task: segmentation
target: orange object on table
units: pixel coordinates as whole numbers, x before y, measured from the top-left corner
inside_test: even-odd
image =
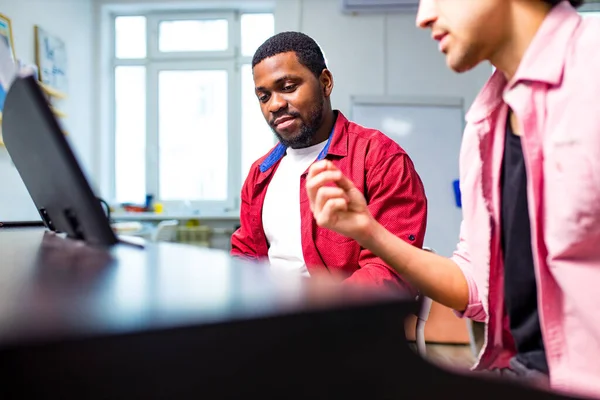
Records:
[[[466,319],[458,318],[451,309],[433,301],[429,317],[425,325],[425,341],[430,343],[447,344],[470,344],[470,338]],[[405,323],[405,329],[407,340],[414,341],[415,339],[416,316],[410,316]]]

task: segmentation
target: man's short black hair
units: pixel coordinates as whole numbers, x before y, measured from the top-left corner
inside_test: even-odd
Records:
[[[572,6],[576,8],[580,6],[584,3],[585,0],[569,0],[569,1]],[[562,2],[564,0],[542,0],[547,3],[548,3],[553,6],[554,6]]]
[[[291,31],[287,31],[275,35],[266,40],[256,51],[253,57],[252,64],[252,68],[263,60],[281,53],[290,52],[295,52],[300,63],[306,67],[319,79],[323,70],[327,68],[323,54],[317,43],[310,37],[303,33]]]

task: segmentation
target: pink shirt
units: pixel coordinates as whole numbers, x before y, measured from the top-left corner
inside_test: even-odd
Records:
[[[522,142],[528,180],[528,196],[534,265],[537,280],[540,321],[550,372],[551,386],[557,390],[600,398],[600,20],[593,18],[584,19],[566,2],[562,2],[549,13],[527,51],[513,79],[509,83],[498,71],[491,77],[469,110],[460,157],[460,171],[463,211],[460,241],[452,258],[463,270],[469,284],[469,305],[463,316],[487,323],[486,340],[475,369],[506,368],[515,351],[504,310],[503,265],[500,244],[500,178],[506,119],[509,105],[521,123]]]

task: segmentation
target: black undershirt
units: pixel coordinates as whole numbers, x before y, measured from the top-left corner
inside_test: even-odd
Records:
[[[504,258],[505,305],[510,322],[510,328],[517,350],[517,360],[529,368],[548,373],[548,367],[541,333],[537,303],[537,289],[534,270],[531,242],[530,224],[527,201],[527,179],[520,137],[514,134],[508,117],[506,126],[505,149],[502,164],[501,190],[502,196],[502,234],[501,241]]]

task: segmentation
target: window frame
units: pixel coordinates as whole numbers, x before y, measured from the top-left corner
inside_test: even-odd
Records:
[[[180,209],[185,205],[191,206],[190,214],[209,215],[213,216],[226,215],[239,210],[240,202],[240,189],[246,177],[242,176],[242,128],[241,124],[242,112],[242,65],[251,63],[252,57],[241,55],[241,15],[246,14],[275,14],[272,9],[254,9],[250,11],[238,10],[217,11],[213,10],[186,12],[168,10],[141,12],[111,12],[109,16],[110,20],[110,56],[109,117],[110,131],[108,139],[109,153],[105,160],[110,163],[106,170],[111,176],[108,197],[116,203],[116,130],[115,69],[119,66],[142,66],[146,68],[146,192],[154,195],[155,201],[163,203],[168,214],[174,209]],[[159,198],[158,101],[158,70],[185,70],[208,69],[210,66],[228,70],[228,143],[227,199],[223,201],[171,201],[165,202]],[[229,49],[221,51],[159,52],[159,21],[172,20],[193,20],[196,19],[227,19]],[[116,34],[115,25],[117,17],[142,16],[146,18],[146,58],[126,59],[116,57]]]

